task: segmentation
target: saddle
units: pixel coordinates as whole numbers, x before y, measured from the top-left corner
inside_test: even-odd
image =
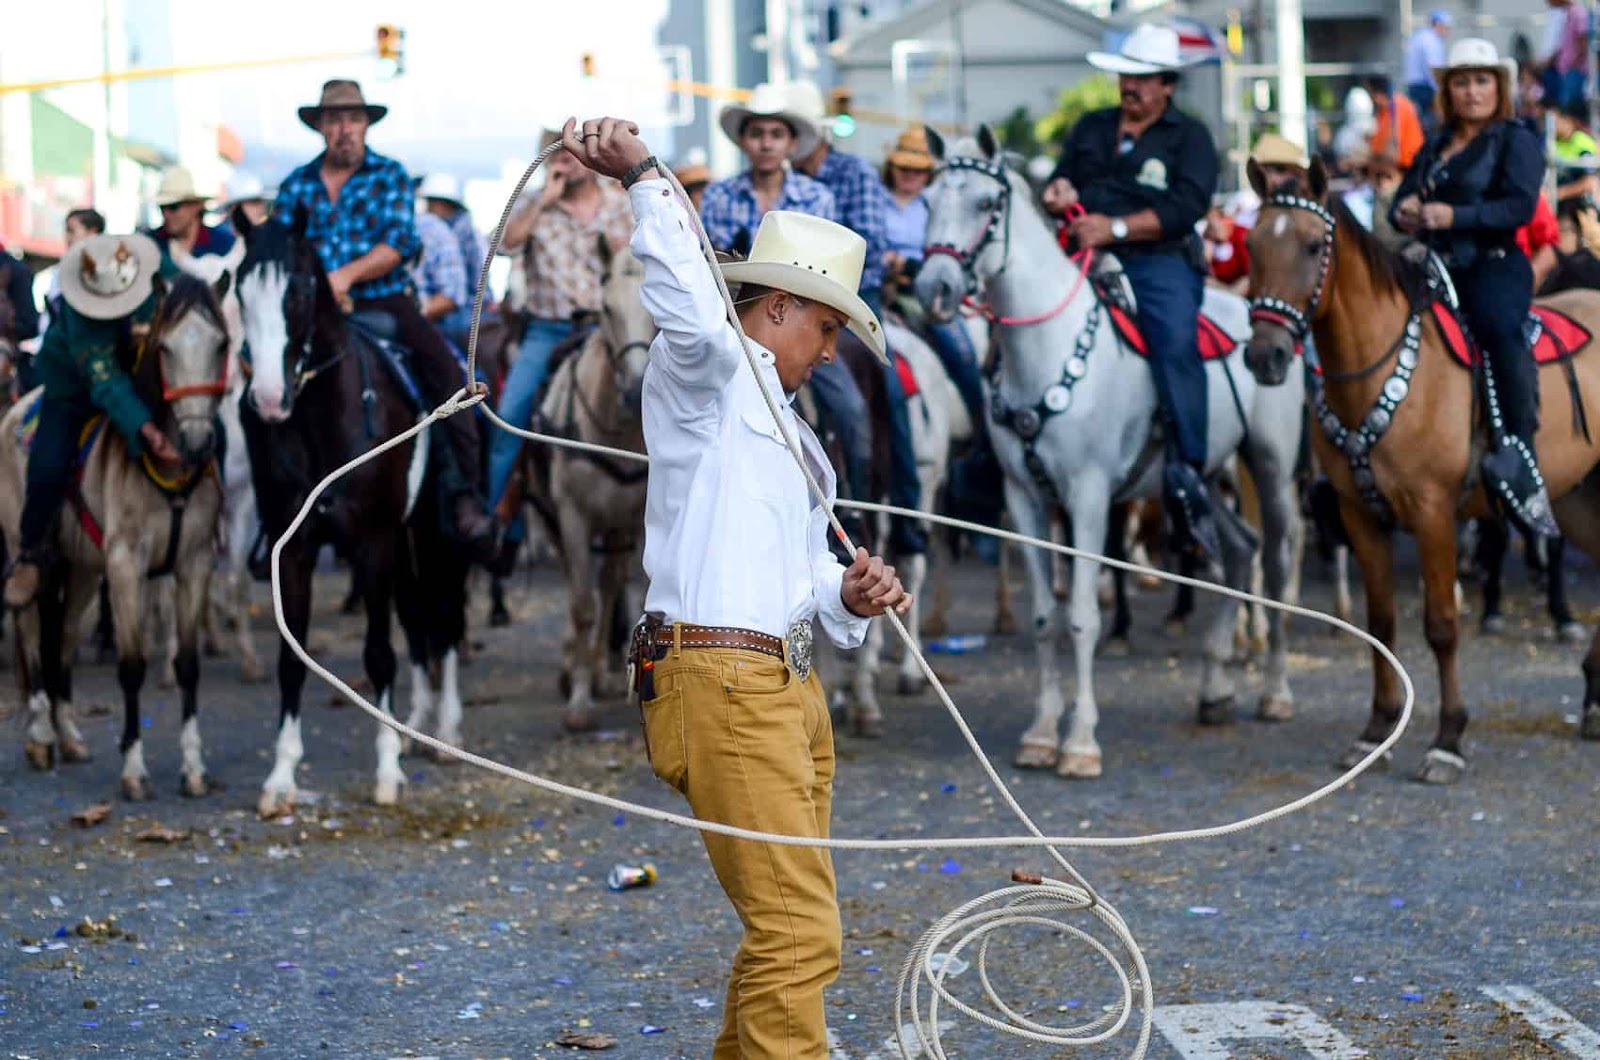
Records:
[[[1524,325],[1524,335],[1538,365],[1567,361],[1588,344],[1594,336],[1586,327],[1573,318],[1549,306],[1534,305]],[[1459,310],[1441,300],[1430,306],[1434,321],[1450,352],[1459,364],[1469,369],[1477,367],[1482,361],[1482,354]]]
[[[1103,255],[1089,279],[1098,298],[1107,310],[1119,341],[1141,357],[1149,357],[1148,343],[1137,323],[1137,302],[1130,283],[1113,256]],[[1196,317],[1197,340],[1202,360],[1209,361],[1224,358],[1240,344],[1221,325],[1202,311]]]
[[[388,313],[364,310],[352,313],[347,319],[354,329],[378,354],[377,360],[381,363],[405,396],[411,412],[415,415],[422,415],[432,408],[426,401],[410,367],[410,350],[397,341],[398,330],[394,318]]]

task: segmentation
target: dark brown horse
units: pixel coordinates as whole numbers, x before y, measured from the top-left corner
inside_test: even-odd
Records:
[[[1263,384],[1282,383],[1293,366],[1304,323],[1314,335],[1323,374],[1322,403],[1314,405],[1313,445],[1338,494],[1340,514],[1363,572],[1370,632],[1387,646],[1395,644],[1396,616],[1392,529],[1408,530],[1417,537],[1422,564],[1426,637],[1436,657],[1441,697],[1439,729],[1417,778],[1430,783],[1454,783],[1466,768],[1461,744],[1467,721],[1456,665],[1459,629],[1456,595],[1457,520],[1490,512],[1477,469],[1486,441],[1476,375],[1457,363],[1428,308],[1431,298],[1424,268],[1383,249],[1328,190],[1321,163],[1311,166],[1302,195],[1270,193],[1253,162],[1249,176],[1265,203],[1250,239],[1253,331],[1245,362]],[[1600,559],[1600,445],[1574,426],[1582,420],[1576,402],[1600,408],[1600,356],[1591,342],[1564,363],[1545,364],[1540,371],[1542,425],[1536,440],[1542,471],[1561,529],[1583,551]],[[1402,707],[1398,676],[1375,656],[1372,717],[1344,761],[1359,759],[1392,731]],[[1600,739],[1600,639],[1597,633],[1585,660],[1584,739]],[[1574,290],[1542,301],[1577,320],[1593,334],[1600,334],[1600,294]]]

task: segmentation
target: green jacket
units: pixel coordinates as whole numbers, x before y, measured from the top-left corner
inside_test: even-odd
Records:
[[[35,369],[47,399],[82,402],[86,400],[103,411],[126,440],[131,454],[138,458],[145,449],[140,430],[153,416],[135,391],[132,380],[119,361],[119,346],[129,323],[148,324],[155,315],[158,300],[154,292],[126,318],[96,321],[79,313],[63,302],[61,315],[53,317],[35,358]],[[159,274],[168,281],[179,275],[176,266],[163,255]]]

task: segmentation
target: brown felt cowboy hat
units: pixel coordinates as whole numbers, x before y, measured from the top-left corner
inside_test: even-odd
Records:
[[[298,114],[303,123],[311,129],[318,131],[321,117],[326,111],[343,110],[364,110],[370,124],[378,123],[389,111],[386,106],[367,103],[358,82],[345,79],[332,79],[323,84],[320,101],[316,105],[299,107]]]

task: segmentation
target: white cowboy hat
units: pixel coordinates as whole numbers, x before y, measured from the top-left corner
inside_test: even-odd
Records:
[[[1092,52],[1087,55],[1088,63],[1097,68],[1114,74],[1139,76],[1179,71],[1186,65],[1181,59],[1178,33],[1170,26],[1143,24],[1134,29],[1123,41],[1118,53]]]
[[[1486,39],[1469,37],[1456,40],[1450,47],[1445,65],[1432,69],[1436,82],[1442,86],[1450,73],[1460,70],[1475,69],[1491,70],[1504,79],[1501,88],[1502,92],[1509,92],[1517,77],[1517,65],[1514,59],[1500,57],[1494,45]]]
[[[272,198],[260,179],[250,174],[238,173],[225,184],[223,199],[215,208],[220,212],[226,213],[239,204],[250,201],[268,201]]]
[[[884,363],[888,362],[882,325],[857,293],[867,248],[865,240],[855,232],[835,222],[792,211],[773,210],[763,217],[746,260],[721,265],[722,274],[729,285],[749,283],[788,292],[804,299],[820,302],[847,315],[849,327]]]
[[[425,199],[436,199],[452,203],[465,209],[461,180],[452,174],[441,172],[434,172],[426,175],[421,182],[418,189],[419,196]]]
[[[185,166],[171,166],[163,172],[154,197],[154,203],[158,208],[188,202],[209,202],[211,197],[197,193],[192,173]]]
[[[155,242],[144,234],[114,235],[100,234],[82,240],[67,251],[60,263],[58,274],[62,294],[69,306],[85,317],[96,320],[111,320],[127,316],[149,297],[162,255]]]
[[[730,139],[738,143],[743,125],[752,117],[776,118],[785,122],[795,132],[796,144],[793,157],[805,157],[813,151],[820,141],[820,135],[813,121],[793,110],[791,92],[784,87],[763,82],[753,90],[748,100],[742,104],[731,104],[723,109],[719,117],[720,127]]]

